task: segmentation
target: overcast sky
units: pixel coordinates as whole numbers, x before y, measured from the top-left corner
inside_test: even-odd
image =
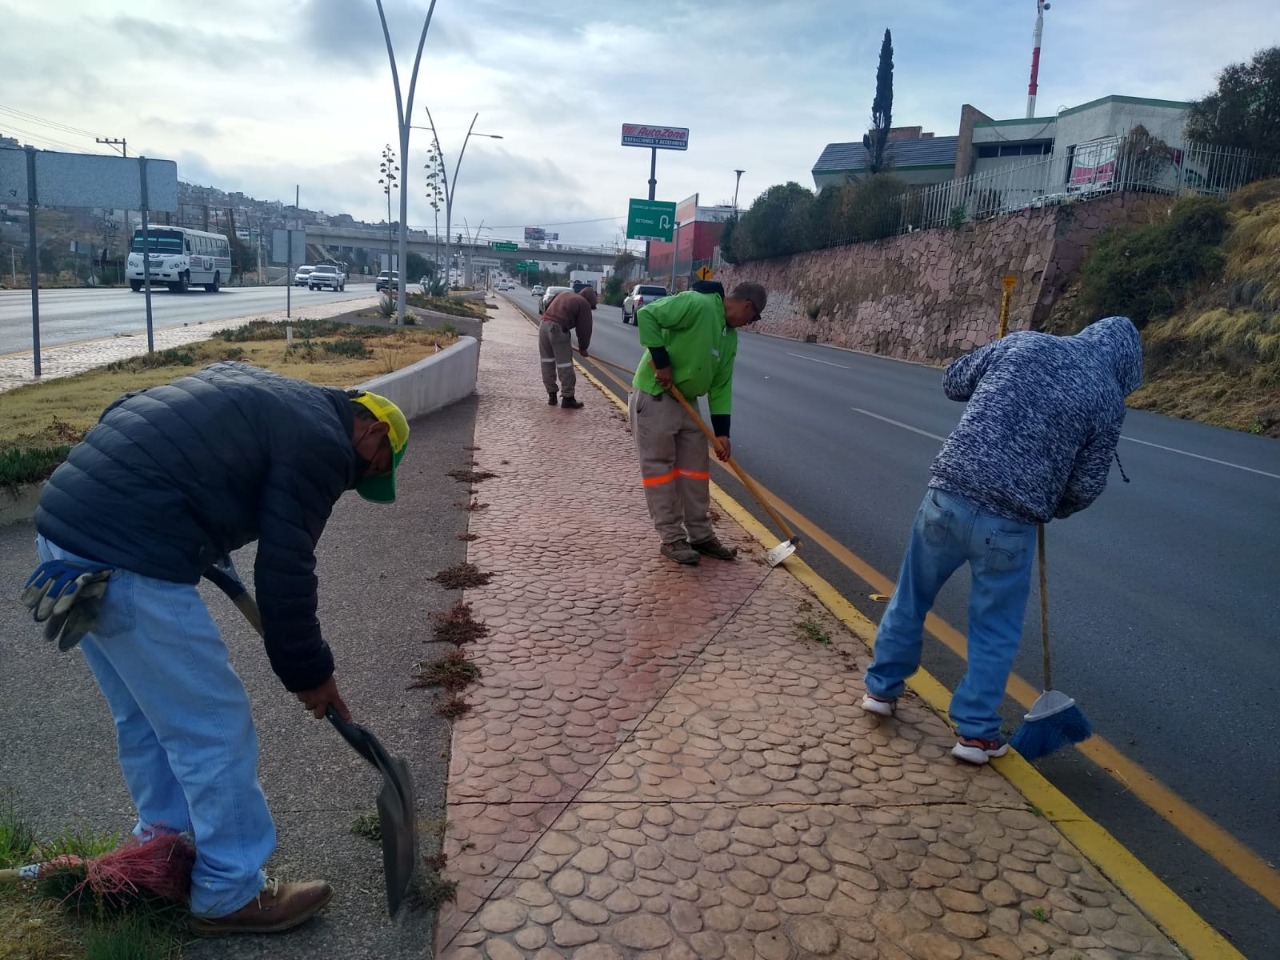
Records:
[[[858,140],[868,126],[882,31],[892,30],[894,49],[894,122],[953,136],[966,101],[998,119],[1024,116],[1036,0],[438,0],[423,56],[412,123],[426,125],[429,105],[451,170],[474,112],[477,133],[501,134],[502,140],[471,138],[458,178],[453,221],[485,226],[485,237],[518,237],[524,224],[558,230],[564,240],[607,242],[618,238],[630,197],[647,197],[649,150],[619,146],[622,122],[688,127],[689,151],[658,151],[657,197],[676,201],[698,192],[703,205],[732,200],[735,168],[745,169],[738,202],[744,207],[769,185],[794,180],[812,188],[811,168],[827,142]],[[386,197],[377,183],[382,146],[398,143],[394,93],[374,0],[223,0],[214,4],[105,0],[0,0],[0,132],[49,149],[108,152],[93,136],[127,138],[129,153],[176,160],[181,180],[291,202],[297,183],[304,206],[376,222],[386,219]],[[1055,0],[1045,22],[1037,116],[1112,94],[1176,100],[1196,99],[1212,89],[1217,71],[1280,41],[1280,3],[1269,0]],[[404,92],[428,0],[385,0]],[[422,176],[431,133],[414,129],[406,171],[410,226],[432,224]]]

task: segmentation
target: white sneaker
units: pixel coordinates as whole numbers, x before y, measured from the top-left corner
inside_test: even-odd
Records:
[[[865,712],[884,717],[893,717],[896,710],[896,698],[886,700],[867,694],[863,697],[860,706]]]
[[[1008,752],[1009,747],[1007,743],[999,739],[989,740],[973,738],[960,738],[952,749],[951,754],[957,759],[971,764],[980,765],[988,763],[990,759],[1003,756]]]

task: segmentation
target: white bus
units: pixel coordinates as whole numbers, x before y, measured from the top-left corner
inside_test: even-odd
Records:
[[[223,235],[174,226],[150,225],[147,229],[147,250],[151,280],[155,283],[165,283],[171,291],[186,292],[192,284],[201,285],[209,292],[218,292],[223,282],[230,278],[232,265],[229,240]],[[143,230],[139,228],[134,232],[127,264],[127,276],[131,288],[135,293],[142,289],[144,281],[143,248]]]

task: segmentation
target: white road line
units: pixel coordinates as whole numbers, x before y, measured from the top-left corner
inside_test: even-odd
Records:
[[[841,368],[844,369],[852,369],[852,367],[832,362],[814,358],[798,354],[787,352],[788,355],[801,359],[804,359],[809,361]]]
[[[1125,436],[1120,439],[1166,451],[1256,474],[1280,480],[1280,474],[1272,473],[1218,459],[1192,453],[1182,450]]]
[[[1280,479],[1280,475],[1214,458],[1193,453],[1175,448],[1133,438],[1122,435],[1123,440],[1155,448],[1169,452],[1264,476],[1275,479]],[[915,433],[940,441],[945,442],[946,438],[860,408],[850,408],[854,411]]]
[[[936,440],[945,443],[946,437],[936,435],[912,426],[871,412],[860,408],[850,408],[854,411],[904,429]]]

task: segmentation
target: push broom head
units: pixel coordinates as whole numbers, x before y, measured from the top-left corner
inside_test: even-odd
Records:
[[[1047,755],[1067,745],[1081,742],[1089,738],[1093,732],[1090,723],[1073,699],[1060,691],[1051,690],[1043,693],[1033,704],[1029,712],[1025,715],[1023,724],[1010,740],[1010,745],[1027,760],[1034,760]]]

